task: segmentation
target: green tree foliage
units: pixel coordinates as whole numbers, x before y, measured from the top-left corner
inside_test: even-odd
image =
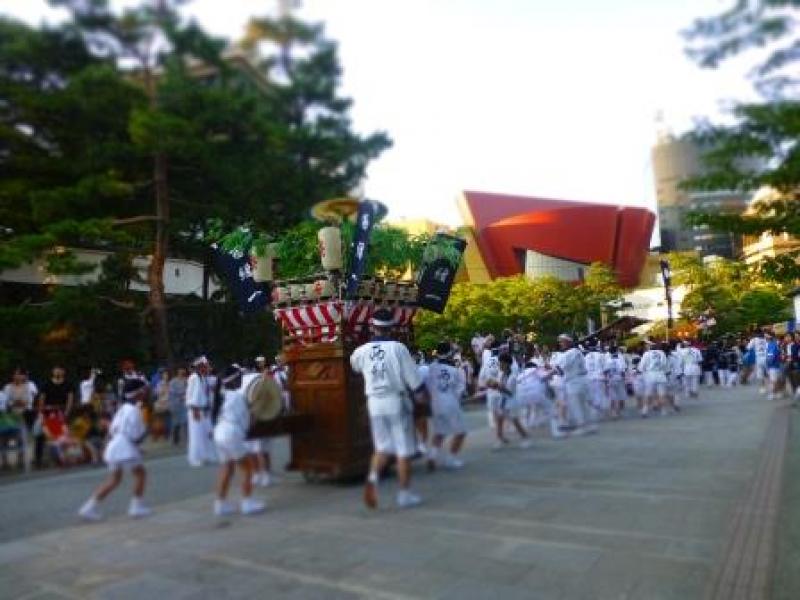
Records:
[[[686,34],[690,42],[689,55],[703,67],[716,67],[729,58],[751,49],[766,47],[767,57],[752,73],[756,86],[768,95],[769,102],[740,104],[732,109],[733,125],[702,124],[691,136],[705,150],[707,173],[684,183],[690,189],[755,191],[764,188],[774,191],[769,198],[755,206],[751,215],[690,214],[690,225],[708,225],[712,229],[757,235],[763,233],[800,235],[800,214],[798,192],[800,188],[800,106],[793,92],[797,89],[796,65],[800,55],[800,41],[797,37],[796,18],[800,2],[793,0],[758,0],[753,2],[736,1],[725,13],[696,21]],[[759,268],[762,275],[780,281],[792,281],[800,277],[796,253],[776,259],[767,259]]]
[[[720,259],[704,264],[701,259],[690,253],[675,253],[670,256],[674,285],[685,285],[689,289],[681,304],[681,318],[692,321],[711,309],[717,322],[713,332],[716,335],[746,331],[756,327],[780,322],[789,318],[789,303],[785,287],[764,279],[742,262]]]
[[[766,59],[754,68],[752,75],[760,89],[766,92],[779,93],[800,83],[790,68],[800,57],[800,44],[794,36],[797,25],[794,9],[800,8],[800,0],[731,0],[730,6],[723,12],[713,16],[697,19],[684,33],[690,43],[686,53],[702,67],[715,68],[725,61],[746,51],[768,47]]]
[[[543,341],[552,341],[559,333],[585,331],[589,317],[599,324],[601,307],[621,298],[622,292],[609,268],[601,263],[595,263],[589,268],[585,281],[578,286],[549,276],[533,280],[523,277],[501,278],[485,284],[461,283],[455,285],[444,313],[440,315],[424,311],[416,318],[416,340],[422,348],[431,348],[442,339],[451,339],[466,344],[476,331],[500,333],[503,329],[520,327],[525,331],[533,332]]]
[[[72,20],[56,28],[32,28],[10,19],[0,20],[0,269],[15,267],[44,255],[51,273],[77,273],[82,269],[68,248],[91,247],[112,251],[127,259],[136,255],[153,256],[147,280],[151,291],[143,310],[141,300],[104,295],[131,308],[153,327],[157,347],[147,352],[163,359],[171,353],[166,309],[175,302],[163,294],[163,265],[168,255],[206,260],[205,240],[212,217],[233,227],[249,219],[268,232],[278,232],[297,223],[317,200],[344,194],[363,177],[369,161],[390,145],[385,133],[361,136],[353,132],[348,113],[351,101],[338,95],[341,74],[334,44],[325,38],[321,28],[286,19],[273,24],[286,34],[284,45],[302,47],[303,53],[281,52],[283,75],[274,74],[275,58],[267,52],[250,55],[226,41],[207,36],[195,23],[182,19],[179,0],[146,2],[117,13],[107,0],[50,0],[70,11]],[[50,294],[44,301],[60,303],[63,294]],[[98,307],[86,304],[87,313]]]

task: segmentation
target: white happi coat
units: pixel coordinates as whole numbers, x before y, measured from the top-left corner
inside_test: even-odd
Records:
[[[671,352],[667,357],[668,369],[667,376],[669,384],[669,388],[672,393],[677,394],[683,391],[683,383],[684,369],[683,360],[677,352]]]
[[[517,385],[516,392],[518,405],[522,407],[538,407],[550,409],[551,403],[547,395],[547,381],[549,377],[549,371],[540,367],[533,366],[523,369],[517,376]]]
[[[701,352],[698,348],[692,347],[685,347],[680,350],[680,355],[683,366],[683,372],[686,377],[700,377],[702,374],[702,365],[703,357]]]
[[[109,430],[110,439],[103,453],[103,460],[110,466],[115,466],[124,463],[137,463],[141,461],[141,452],[138,445],[145,434],[146,429],[140,409],[136,405],[129,403],[124,403],[118,409],[110,425]]]
[[[586,420],[586,404],[588,400],[587,373],[584,356],[578,348],[573,347],[553,355],[552,365],[559,369],[562,378],[565,398],[570,417],[578,426],[582,426]]]
[[[766,367],[767,357],[767,342],[765,338],[761,337],[753,337],[748,344],[747,349],[752,349],[754,350],[756,366]]]
[[[646,383],[667,383],[667,374],[669,370],[669,362],[667,357],[663,351],[656,349],[651,350],[647,350],[643,355],[639,365],[639,369],[642,373]]]
[[[624,401],[627,396],[626,384],[626,378],[628,370],[628,362],[625,356],[620,353],[614,354],[608,353],[606,357],[609,399],[613,401]]]
[[[486,387],[489,381],[500,381],[502,378],[498,355],[488,350],[485,350],[478,378],[478,385],[480,390],[485,390],[486,396],[486,403],[488,411],[493,411],[497,408],[506,403],[506,395],[495,389]]]
[[[211,391],[208,384],[207,378],[195,372],[188,377],[186,392],[186,403],[188,411],[188,441],[187,454],[188,462],[193,466],[199,466],[208,462],[216,462],[216,451],[211,437],[212,427],[210,414],[211,410]],[[195,408],[200,410],[200,418],[195,420],[193,412]]]
[[[461,413],[461,399],[467,386],[463,370],[457,367],[437,361],[427,367],[425,383],[431,398],[431,409],[434,416],[442,414]]]
[[[226,457],[230,460],[237,460],[248,453],[248,447],[246,443],[246,437],[250,422],[249,408],[243,389],[231,390],[226,389],[223,393],[223,403],[213,433],[213,438],[221,456]]]
[[[597,351],[591,351],[585,357],[585,361],[591,405],[598,410],[606,410],[608,407],[608,395],[606,386],[608,365],[606,355]]]
[[[382,416],[394,416],[412,413],[413,406],[408,395],[409,391],[417,391],[422,385],[417,367],[406,346],[399,342],[391,340],[376,340],[359,346],[352,354],[350,360],[353,370],[364,377],[369,415],[373,417]]]

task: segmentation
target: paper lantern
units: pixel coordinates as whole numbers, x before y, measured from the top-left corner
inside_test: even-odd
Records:
[[[254,248],[251,252],[251,261],[253,264],[253,279],[257,282],[261,282],[272,281],[274,277],[274,262],[276,255],[276,244],[268,244],[262,253],[258,253]]]
[[[341,270],[343,266],[342,255],[342,250],[341,233],[339,227],[329,226],[320,229],[318,235],[320,255],[323,268],[327,271]]]

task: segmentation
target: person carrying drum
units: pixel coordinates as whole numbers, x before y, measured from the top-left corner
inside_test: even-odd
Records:
[[[390,338],[394,322],[393,313],[386,309],[377,309],[370,322],[374,332],[373,340],[356,348],[350,358],[352,370],[363,375],[374,450],[368,477],[364,490],[364,501],[367,507],[373,509],[377,507],[379,475],[392,455],[396,456],[399,487],[395,502],[401,509],[421,504],[421,498],[410,490],[411,469],[409,460],[416,452],[414,436],[413,404],[409,397],[409,389],[417,402],[427,402],[427,394],[414,361],[405,345]]]
[[[271,438],[266,437],[249,439],[246,443],[253,458],[254,466],[252,474],[252,484],[262,487],[268,487],[277,481],[272,472],[271,449]],[[257,379],[263,380],[262,387],[269,387],[269,393],[274,396],[275,394],[282,395],[279,382],[275,380],[264,356],[258,356],[255,361],[256,371],[243,376],[242,390],[246,393],[250,383]]]
[[[147,387],[143,380],[131,379],[124,383],[122,403],[115,415],[110,427],[110,439],[104,451],[103,459],[108,466],[110,473],[106,481],[100,485],[79,510],[79,516],[85,520],[96,521],[103,519],[98,505],[121,483],[124,468],[129,466],[134,480],[134,487],[128,513],[131,518],[140,518],[150,515],[152,511],[142,500],[146,483],[146,472],[142,462],[142,456],[139,446],[146,435],[146,429],[139,405],[146,401]]]
[[[266,509],[264,502],[251,498],[253,486],[253,462],[250,457],[246,437],[250,422],[250,416],[246,398],[242,386],[242,370],[236,365],[230,365],[222,375],[223,393],[223,401],[214,431],[214,440],[220,462],[220,470],[213,510],[216,517],[226,516],[234,513],[235,509],[227,500],[228,491],[237,463],[240,468],[242,476],[241,488],[242,494],[240,509],[242,514],[247,515],[258,514]]]

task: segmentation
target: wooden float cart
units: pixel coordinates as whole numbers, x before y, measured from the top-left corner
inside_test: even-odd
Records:
[[[278,283],[275,296],[278,301],[274,314],[282,329],[282,349],[289,370],[288,384],[291,396],[291,410],[271,421],[255,423],[250,433],[252,437],[290,434],[291,457],[286,470],[299,471],[310,482],[323,477],[338,480],[348,480],[367,474],[372,447],[363,378],[351,370],[350,357],[354,349],[369,339],[369,320],[376,308],[388,308],[394,312],[398,339],[407,343],[413,342],[413,319],[416,313],[416,287],[408,282],[377,280],[362,280],[357,300],[347,301],[325,296],[328,284],[325,280]]]

